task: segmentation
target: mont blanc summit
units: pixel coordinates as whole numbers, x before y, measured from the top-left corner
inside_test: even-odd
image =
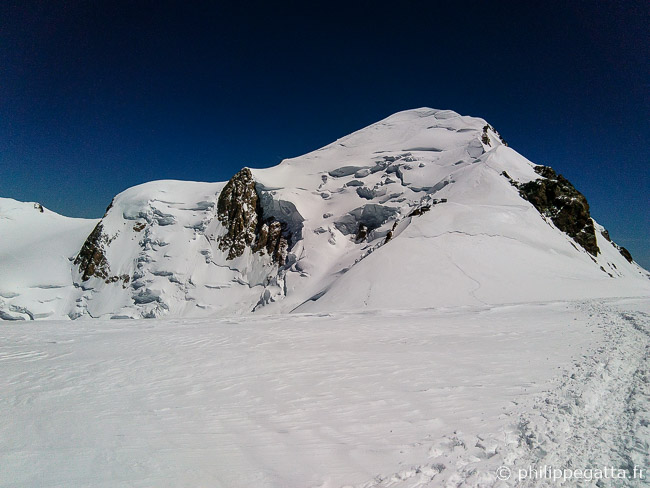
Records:
[[[266,169],[242,168],[226,182],[155,181],[130,188],[114,197],[101,220],[71,219],[35,204],[0,198],[0,314],[3,338],[0,355],[5,380],[1,402],[6,422],[0,424],[0,486],[84,486],[350,487],[361,488],[516,487],[531,484],[574,486],[572,479],[600,469],[643,480],[650,437],[648,396],[649,274],[593,220],[586,197],[551,166],[534,164],[507,146],[495,128],[484,120],[425,108],[398,113],[305,155]],[[532,479],[532,474],[549,468],[571,479]]]
[[[8,320],[100,318],[197,317],[257,313],[324,312],[338,310],[389,309],[504,304],[569,299],[647,295],[650,290],[649,274],[635,263],[628,251],[612,242],[606,230],[592,219],[586,197],[547,163],[536,165],[508,146],[497,131],[483,119],[459,115],[452,111],[424,108],[400,112],[305,155],[266,169],[243,168],[227,182],[155,181],[130,188],[114,197],[100,221],[62,217],[36,204],[0,198],[0,318]]]

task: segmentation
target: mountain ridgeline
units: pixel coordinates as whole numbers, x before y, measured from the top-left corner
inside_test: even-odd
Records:
[[[593,256],[597,256],[600,251],[597,244],[595,227],[591,218],[587,200],[570,182],[561,175],[557,175],[552,168],[545,166],[535,166],[534,171],[543,177],[521,184],[511,180],[512,184],[519,189],[520,195],[529,202],[545,217],[549,218],[559,229],[567,234]],[[508,177],[507,172],[503,175]]]
[[[0,213],[12,216],[0,231],[20,233],[38,243],[38,229],[51,223],[54,253],[45,253],[30,241],[18,247],[0,246],[0,261],[7,268],[0,278],[0,317],[9,320],[89,317],[140,318],[167,316],[188,317],[254,313],[320,312],[372,308],[408,308],[505,303],[590,297],[640,295],[650,291],[648,273],[635,263],[628,251],[612,242],[607,231],[592,219],[586,197],[553,168],[533,164],[507,146],[496,130],[482,119],[461,116],[451,111],[419,109],[401,112],[313,152],[267,169],[244,168],[225,183],[156,181],[128,189],[115,197],[101,220],[69,219],[36,207],[3,198]],[[9,257],[44,263],[51,276],[13,265]]]

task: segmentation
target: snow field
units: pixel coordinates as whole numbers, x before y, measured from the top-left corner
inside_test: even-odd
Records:
[[[620,299],[438,309],[396,310],[195,319],[41,321],[3,324],[0,334],[0,361],[5,385],[0,396],[0,486],[97,487],[201,486],[212,487],[360,487],[524,486],[495,478],[498,466],[518,467],[544,463],[556,467],[648,464],[648,339],[650,303],[647,299]]]

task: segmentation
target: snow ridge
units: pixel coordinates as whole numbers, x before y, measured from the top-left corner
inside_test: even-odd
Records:
[[[243,169],[227,183],[159,181],[137,186],[117,195],[94,231],[84,223],[83,239],[77,232],[65,238],[66,262],[56,250],[41,257],[66,269],[53,277],[36,270],[20,275],[27,288],[18,286],[14,273],[0,273],[1,318],[158,317],[196,317],[229,314],[274,313],[491,304],[617,296],[640,296],[650,293],[649,275],[590,218],[587,200],[567,181],[548,167],[535,165],[505,145],[497,131],[483,119],[462,116],[452,111],[424,108],[400,112],[301,157],[290,159],[268,169]],[[14,222],[2,235],[11,236],[0,244],[0,266],[19,248],[19,234],[29,236],[29,249],[36,249],[41,236],[30,229],[38,210],[21,227],[18,209],[0,211]],[[44,297],[26,290],[36,287],[59,287],[59,292]]]

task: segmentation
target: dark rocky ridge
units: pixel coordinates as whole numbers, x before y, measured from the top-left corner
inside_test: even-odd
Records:
[[[100,221],[83,244],[82,248],[73,263],[79,266],[82,281],[88,281],[92,276],[103,280],[108,284],[122,280],[124,287],[130,280],[129,275],[115,276],[111,276],[110,271],[110,266],[105,255],[105,246],[109,245],[112,239],[107,236],[103,231],[102,223]]]
[[[287,225],[271,217],[257,229],[257,238],[252,248],[253,252],[262,252],[265,250],[279,266],[285,266],[287,255],[290,244],[290,238],[287,231]]]
[[[608,231],[606,229],[601,232],[601,234],[607,241],[612,243],[613,245],[627,261],[631,263],[633,262],[633,258],[630,252],[625,248],[613,242],[612,241]]]
[[[104,232],[101,220],[86,239],[73,263],[79,267],[82,281],[87,281],[94,276],[103,280],[107,283],[120,279],[116,276],[110,276],[111,270],[105,253],[104,246],[110,244],[111,240]],[[113,198],[106,208],[103,219],[113,206]]]
[[[633,263],[633,258],[630,252],[624,247],[623,247],[616,244],[615,245],[621,254],[629,263]]]
[[[601,234],[607,241],[612,243],[613,245],[627,261],[631,263],[633,262],[633,258],[630,252],[625,248],[613,242],[612,241],[608,231],[606,229],[601,232]]]
[[[108,246],[113,239],[103,232],[101,220],[86,239],[80,251],[74,261],[74,265],[78,265],[82,281],[88,281],[92,276],[103,280],[108,284],[122,280],[124,287],[130,280],[130,275],[115,276],[111,276],[110,267],[105,254],[105,246]],[[107,215],[113,204],[113,199],[105,211],[103,218]]]
[[[226,234],[219,239],[219,249],[228,253],[227,259],[234,259],[242,255],[247,246],[253,251],[262,253],[266,251],[279,266],[285,266],[288,250],[291,244],[291,235],[288,224],[279,220],[274,216],[264,218],[264,211],[261,204],[262,200],[256,189],[256,183],[249,168],[244,168],[229,180],[219,196],[217,204],[217,217],[226,229]]]
[[[108,241],[107,237],[103,234],[103,228],[100,221],[85,241],[79,253],[75,259],[74,264],[79,266],[79,271],[82,275],[82,280],[86,281],[93,276],[104,279],[108,279],[110,271],[109,265],[104,253],[104,244]]]
[[[501,142],[503,145],[508,146],[507,142],[506,142],[496,129],[489,124],[486,124],[483,128],[483,130],[481,138],[481,142],[487,146],[491,146],[490,140],[488,134],[488,130],[492,131],[498,138]]]
[[[226,234],[219,238],[219,249],[228,253],[227,259],[231,260],[242,255],[246,247],[251,246],[255,239],[258,221],[257,208],[259,203],[254,180],[250,169],[243,168],[229,180],[220,193],[217,204],[217,217],[227,230]]]
[[[512,184],[518,188],[521,196],[528,201],[543,215],[551,219],[558,229],[564,232],[593,256],[597,256],[600,251],[598,247],[593,222],[590,216],[589,205],[585,197],[565,178],[555,172],[552,168],[545,166],[535,166],[534,171],[543,177],[523,184],[518,183],[511,180]],[[503,175],[510,179],[508,175]]]

